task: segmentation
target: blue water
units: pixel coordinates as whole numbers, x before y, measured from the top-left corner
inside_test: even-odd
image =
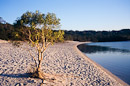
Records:
[[[86,54],[86,55],[97,63],[101,65],[102,66],[107,69],[115,75],[127,83],[130,84],[130,41],[125,41],[121,42],[103,42],[93,43],[85,44],[78,46],[79,49]]]

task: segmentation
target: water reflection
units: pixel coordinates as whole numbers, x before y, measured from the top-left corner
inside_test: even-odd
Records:
[[[130,42],[130,41],[128,42],[113,42],[97,43],[83,44],[78,46],[79,49],[84,53],[91,59],[102,66],[107,69],[111,72],[118,77],[123,80],[130,85],[130,44],[129,46]]]
[[[101,46],[93,45],[81,44],[82,45],[78,45],[79,50],[83,51],[81,52],[92,54],[92,53],[105,52],[103,53],[108,52],[117,52],[126,53],[130,53],[130,50],[122,49],[115,48],[111,48],[106,46]]]

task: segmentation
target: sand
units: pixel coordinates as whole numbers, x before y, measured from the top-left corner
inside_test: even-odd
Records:
[[[94,62],[82,54],[76,47],[81,42],[76,42],[72,41],[74,42],[57,43],[52,46],[49,47],[44,54],[44,58],[42,66],[42,71],[48,76],[56,79],[55,81],[51,81],[45,80],[43,84],[43,86],[119,86],[128,85],[116,77],[109,73],[103,68],[99,65]],[[31,67],[29,66],[32,64],[34,64],[34,62],[27,49],[30,49],[32,54],[35,56],[37,56],[37,51],[36,53],[35,48],[30,47],[27,43],[21,43],[23,44],[19,47],[14,46],[10,43],[3,41],[5,42],[0,42],[0,86],[40,86],[42,82],[42,80],[34,78],[30,78],[27,73]]]

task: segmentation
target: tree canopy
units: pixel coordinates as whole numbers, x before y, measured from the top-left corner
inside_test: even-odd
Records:
[[[64,32],[60,30],[58,31],[59,30],[55,30],[55,28],[58,28],[60,24],[60,19],[56,17],[57,16],[53,13],[47,13],[46,15],[41,13],[38,11],[34,12],[36,13],[30,12],[29,11],[25,13],[17,20],[16,21],[14,24],[15,27],[16,25],[16,28],[22,27],[24,28],[19,28],[22,30],[20,31],[27,35],[31,33],[30,39],[31,37],[33,41],[37,40],[38,41],[41,41],[42,38],[40,38],[44,35],[47,41],[57,42],[58,41],[63,41],[63,38]],[[37,39],[35,38],[38,38],[38,40]]]

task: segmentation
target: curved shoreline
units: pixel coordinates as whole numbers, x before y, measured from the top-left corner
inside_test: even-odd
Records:
[[[80,42],[76,43],[76,45],[74,47],[74,48],[79,54],[80,55],[86,60],[91,62],[92,64],[93,62],[93,65],[105,72],[107,75],[108,73],[108,77],[109,75],[112,79],[113,78],[118,82],[124,86],[130,86],[128,84],[116,76],[106,69],[94,61],[92,60],[79,50],[77,46],[81,44],[87,43],[89,42]]]

